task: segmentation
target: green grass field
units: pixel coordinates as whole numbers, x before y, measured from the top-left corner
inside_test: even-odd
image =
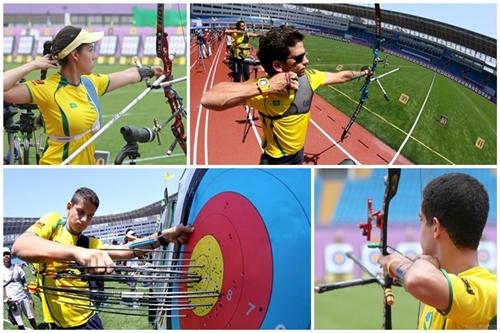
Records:
[[[376,73],[378,75],[398,67],[400,70],[381,79],[383,85],[392,101],[386,102],[377,84],[373,83],[369,89],[369,98],[357,121],[360,124],[397,151],[405,139],[416,119],[434,78],[435,80],[425,107],[413,133],[401,153],[416,164],[481,164],[492,165],[496,164],[497,141],[496,136],[496,105],[459,84],[441,75],[395,56],[389,55],[389,64],[385,69],[380,63]],[[306,36],[305,44],[309,60],[309,67],[324,71],[336,72],[337,65],[343,65],[343,70],[358,70],[365,65],[371,65],[373,57],[371,48],[364,47],[315,36]],[[359,90],[364,82],[353,82],[319,88],[318,93],[330,103],[349,116],[355,111],[359,97]],[[479,136],[486,141],[482,150],[475,147],[475,142]],[[409,96],[409,102],[405,105],[398,101],[402,93]],[[439,120],[441,115],[448,117],[448,123],[444,126],[440,125]]]
[[[113,329],[142,330],[153,329],[152,325],[148,321],[147,316],[137,316],[121,315],[106,313],[100,313],[99,315],[105,329]],[[39,297],[33,295],[32,297],[35,303],[35,317],[38,325],[39,324],[43,323],[43,319],[41,303]],[[7,316],[6,306],[4,304],[3,315],[4,320],[3,325],[5,330],[18,329],[16,327],[6,320]],[[127,288],[127,284],[121,284],[113,282],[111,283],[106,283],[106,287],[111,286],[119,286],[122,288]],[[35,280],[34,279],[29,270],[25,268],[26,277],[27,281]],[[26,327],[31,328],[28,319],[23,315],[23,321]],[[136,309],[130,308],[132,312]]]
[[[383,320],[383,293],[382,288],[377,285],[367,285],[335,290],[320,294],[315,294],[314,305],[314,329],[381,329]],[[416,300],[411,297],[400,287],[393,287],[393,291],[395,295],[395,302],[392,307],[392,321],[394,329],[416,329],[418,316],[419,304]]]
[[[126,143],[120,133],[120,128],[125,125],[133,125],[139,127],[153,127],[153,118],[157,118],[160,123],[164,121],[171,115],[170,106],[167,104],[162,90],[154,90],[128,112],[100,137],[96,141],[96,150],[110,151],[110,159],[107,163],[112,164],[117,154]],[[171,157],[166,157],[166,152],[173,139],[169,123],[161,132],[162,145],[158,145],[156,141],[152,142],[139,144],[139,150],[142,158],[158,158],[137,163],[139,164],[173,164],[186,165],[186,158],[178,144]],[[106,124],[115,114],[119,112],[135,98],[146,88],[144,83],[138,83],[121,88],[101,97],[100,101],[103,109],[102,125]],[[96,65],[93,72],[107,74],[126,69],[131,66],[119,65]],[[181,82],[174,87],[183,99],[184,107],[188,110],[188,99],[186,93],[187,82]],[[174,65],[174,77],[177,78],[186,75],[186,66]],[[33,72],[26,79],[39,79],[40,72]],[[7,70],[20,65],[18,64],[4,64],[4,69]],[[4,154],[7,150],[7,140],[4,130]],[[187,122],[184,118],[185,131],[187,132]],[[33,158],[31,164],[35,163]],[[48,75],[52,75],[50,70]],[[35,114],[39,114],[36,109]]]

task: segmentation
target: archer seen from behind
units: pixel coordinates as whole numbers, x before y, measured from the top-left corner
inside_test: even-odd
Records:
[[[90,33],[80,27],[66,26],[59,31],[52,41],[48,41],[44,48],[50,50],[48,54],[4,73],[4,101],[17,104],[34,103],[38,105],[48,139],[39,164],[59,164],[87,141],[100,129],[102,112],[99,97],[114,90],[132,83],[136,83],[147,77],[161,76],[161,68],[132,68],[119,72],[108,74],[93,74],[92,70],[97,58],[95,51],[95,43],[103,37],[103,32]],[[95,146],[91,143],[70,163],[75,164],[95,164],[94,154]],[[38,70],[45,71],[50,68],[57,68],[60,64],[59,71],[44,80],[36,80],[19,83],[28,73]]]
[[[496,329],[497,289],[496,276],[478,265],[478,255],[477,251],[487,219],[489,208],[488,195],[483,186],[473,177],[463,174],[446,174],[431,181],[424,190],[420,213],[420,235],[423,254],[414,261],[398,253],[381,257],[378,262],[390,276],[404,287],[406,291],[424,304],[419,317],[418,329],[485,329],[493,325]]]
[[[348,71],[343,71],[336,73],[318,71],[306,68],[309,62],[303,41],[305,36],[298,30],[285,26],[271,29],[260,37],[259,48],[257,55],[267,75],[263,78],[247,81],[243,83],[229,82],[219,83],[203,95],[201,103],[208,109],[219,111],[239,105],[247,105],[259,111],[263,132],[263,153],[260,160],[260,164],[302,164],[304,160],[304,148],[310,115],[310,109],[315,90],[324,85],[343,83],[348,82],[356,78],[372,74],[368,68],[360,72]]]
[[[113,272],[114,260],[124,260],[145,254],[143,250],[157,248],[161,245],[165,246],[168,242],[179,243],[185,243],[193,231],[192,227],[178,226],[160,231],[148,237],[142,238],[124,245],[106,245],[97,239],[83,235],[83,231],[92,223],[92,219],[99,205],[99,199],[93,191],[87,188],[79,188],[66,205],[67,215],[63,217],[56,213],[49,213],[41,218],[17,239],[13,246],[12,252],[16,256],[28,262],[34,263],[37,270],[37,281],[43,308],[44,320],[54,328],[89,329],[103,329],[103,324],[86,296],[91,296],[88,292],[88,286],[85,274],[91,277],[97,274],[107,275]],[[72,269],[68,269],[70,262],[76,262],[84,272],[79,271],[81,277],[71,274]],[[80,289],[79,296],[68,294],[62,291]]]

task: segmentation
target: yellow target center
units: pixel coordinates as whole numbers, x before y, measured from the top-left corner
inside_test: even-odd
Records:
[[[210,235],[205,235],[195,245],[191,255],[191,265],[196,266],[190,268],[188,272],[196,274],[201,278],[200,282],[189,286],[187,291],[208,292],[216,292],[220,293],[222,288],[224,267],[224,262],[221,249],[216,239]],[[193,311],[196,315],[201,317],[207,315],[211,310],[217,301],[218,297],[203,297],[201,298],[191,298],[190,302],[194,307]]]

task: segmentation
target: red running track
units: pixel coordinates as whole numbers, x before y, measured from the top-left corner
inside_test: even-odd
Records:
[[[226,50],[224,43],[215,43],[212,47],[212,54],[209,59],[199,60],[197,46],[192,43],[190,57],[191,61],[190,78],[190,158],[191,164],[200,165],[253,165],[258,164],[262,150],[257,136],[261,136],[262,132],[259,126],[259,121],[255,119],[255,126],[249,129],[245,142],[242,142],[246,121],[246,112],[243,106],[233,108],[223,111],[212,111],[201,106],[200,102],[203,92],[208,90],[216,83],[229,80],[229,69],[223,62]],[[349,135],[342,144],[338,142],[342,132],[349,118],[316,94],[311,107],[311,117],[305,147],[305,164],[337,165],[348,158],[358,164],[379,165],[387,165],[396,152],[358,124],[354,124]],[[412,164],[409,160],[399,155],[394,164]]]

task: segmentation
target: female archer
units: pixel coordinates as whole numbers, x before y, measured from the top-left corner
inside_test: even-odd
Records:
[[[18,67],[4,73],[4,102],[18,104],[33,103],[38,105],[44,123],[47,141],[40,164],[59,164],[97,132],[101,125],[101,116],[102,112],[99,97],[118,88],[155,76],[161,76],[161,68],[132,68],[119,72],[108,74],[93,74],[92,69],[96,60],[95,43],[103,37],[103,32],[90,33],[80,27],[66,26],[59,31],[52,41],[48,41],[44,48],[50,50],[49,54]],[[36,80],[19,83],[20,80],[32,71],[40,70],[45,71],[50,68],[58,68],[57,63],[61,70],[44,80]],[[74,159],[70,164],[95,164],[94,153],[96,148],[92,143]]]

